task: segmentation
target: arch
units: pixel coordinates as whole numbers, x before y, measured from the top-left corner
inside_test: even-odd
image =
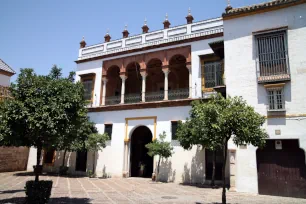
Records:
[[[185,56],[184,56],[180,54],[176,54],[171,57],[169,61],[169,67],[170,71],[169,78],[169,86],[172,82],[173,85],[174,83],[176,87],[170,87],[170,89],[168,90],[179,89],[185,89],[189,87],[189,72],[186,66],[186,61],[187,63]]]
[[[160,59],[156,58],[152,58],[147,64],[147,72],[146,89],[146,93],[155,92],[163,91],[164,87],[164,74],[162,70],[162,62]],[[146,97],[146,101],[150,101],[150,98]]]
[[[117,65],[113,65],[109,67],[106,73],[107,78],[108,80],[106,88],[106,105],[111,105],[120,103],[120,99],[121,91],[122,81],[120,77],[120,69]]]
[[[151,131],[148,127],[143,125],[140,125],[136,127],[131,132],[130,157],[130,175],[133,177],[151,177],[153,172],[153,157],[151,157],[147,154],[148,150],[145,146],[147,144],[151,142],[153,137],[153,135]]]
[[[167,51],[167,57],[169,64],[170,62],[170,60],[176,55],[180,55],[184,57],[188,63],[191,62],[191,47],[189,46],[187,47],[175,48]]]
[[[138,62],[134,61],[132,61],[127,65],[125,69],[126,69],[127,78],[125,86],[126,86],[125,91],[126,91],[125,93],[126,95],[131,94],[141,94],[142,84],[142,77],[140,73],[140,66]],[[139,97],[139,101],[131,101],[134,102],[139,102],[140,100],[140,98]],[[129,101],[125,101],[128,102],[129,104]]]

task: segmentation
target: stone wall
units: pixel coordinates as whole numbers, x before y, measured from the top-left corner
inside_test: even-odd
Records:
[[[0,172],[19,171],[21,171],[26,170],[29,153],[29,148],[25,147],[0,147]]]

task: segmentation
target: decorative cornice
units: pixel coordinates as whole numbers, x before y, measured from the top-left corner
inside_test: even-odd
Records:
[[[192,101],[197,100],[201,100],[199,99],[183,99],[179,100],[171,100],[167,101],[149,102],[142,103],[128,104],[122,104],[106,106],[94,107],[88,108],[88,111],[91,112],[98,112],[115,111],[128,110],[139,109],[156,108],[169,107],[186,106],[190,106]]]
[[[176,44],[187,41],[201,40],[201,38],[208,38],[212,37],[217,34],[223,33],[223,23],[222,18],[216,18],[203,21],[196,22],[191,24],[187,24],[167,29],[155,31],[112,41],[90,46],[80,49],[78,58],[77,63],[90,58],[95,58],[103,56],[111,56],[118,53],[122,54],[125,53],[134,52],[134,50],[149,49],[153,47],[167,46],[172,44]]]
[[[180,38],[180,40],[167,40],[167,42],[161,43],[151,43],[146,46],[140,46],[136,48],[132,49],[127,48],[123,49],[119,49],[122,51],[114,52],[108,52],[102,55],[99,55],[89,58],[80,59],[75,61],[77,64],[90,61],[112,57],[126,54],[143,51],[153,49],[170,46],[173,45],[177,45],[185,43],[197,41],[207,39],[215,38],[219,37],[223,37],[223,29],[222,27],[222,32],[220,32],[208,35],[198,35],[197,37],[191,38],[185,38],[177,37],[175,38]]]
[[[273,1],[267,2],[253,5],[239,8],[231,8],[226,10],[226,11],[222,16],[224,20],[228,20],[230,19],[242,17],[272,11],[294,6],[301,4],[306,3],[306,0],[275,0]]]

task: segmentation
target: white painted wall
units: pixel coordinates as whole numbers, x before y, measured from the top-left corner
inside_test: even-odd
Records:
[[[2,74],[0,74],[0,86],[9,86],[10,84],[10,77]]]
[[[252,32],[284,26],[288,26],[288,38],[289,58],[291,77],[291,82],[286,82],[285,89],[285,98],[286,114],[306,114],[306,94],[305,90],[306,84],[306,59],[305,55],[306,35],[306,4],[300,5],[270,12],[228,20],[224,21],[225,60],[225,72],[227,84],[227,94],[233,96],[242,96],[250,105],[254,106],[256,111],[263,115],[267,115],[267,96],[265,88],[257,83],[256,72],[254,35],[253,37]],[[237,149],[237,170],[236,187],[238,191],[258,193],[256,154],[256,148],[248,145],[247,149]],[[300,140],[300,147],[306,149],[306,118],[301,117],[299,118],[282,118],[268,119],[264,126],[267,130],[270,138],[277,139],[294,138]],[[275,129],[281,129],[281,135],[275,135]],[[233,144],[229,144],[232,148],[236,148]]]

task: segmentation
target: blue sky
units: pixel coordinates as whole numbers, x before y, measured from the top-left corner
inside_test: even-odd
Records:
[[[84,35],[87,45],[97,44],[104,41],[104,35],[109,27],[112,40],[121,38],[124,25],[128,23],[128,29],[131,35],[139,34],[145,18],[147,18],[147,23],[151,31],[157,30],[163,27],[162,23],[167,12],[172,26],[180,25],[186,23],[185,15],[187,15],[189,6],[196,21],[222,16],[221,15],[227,5],[226,0],[190,0],[184,1],[180,0],[156,0],[152,1],[136,0],[125,1],[110,0],[26,0],[21,1],[13,0],[0,0],[0,57],[19,74],[20,68],[32,68],[39,74],[47,74],[54,63],[63,69],[64,75],[67,75],[70,71],[74,71],[76,67],[75,61],[78,55],[79,43]],[[263,0],[231,0],[232,7],[238,7],[262,2]],[[17,77],[17,74],[12,79],[13,82]]]

